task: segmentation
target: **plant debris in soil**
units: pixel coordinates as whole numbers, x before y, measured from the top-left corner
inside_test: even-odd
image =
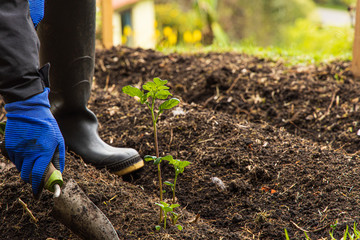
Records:
[[[350,62],[335,62],[318,65],[288,67],[282,63],[237,53],[164,54],[151,50],[118,47],[97,52],[95,75],[89,107],[99,118],[99,133],[106,142],[114,146],[136,148],[142,156],[154,154],[151,120],[147,109],[132,98],[122,93],[121,88],[126,85],[140,86],[155,77],[169,80],[170,92],[182,101],[177,108],[162,115],[159,121],[159,143],[161,157],[170,154],[178,159],[190,161],[191,165],[179,176],[177,190],[180,218],[179,223],[185,228],[180,232],[174,227],[156,232],[158,207],[153,203],[158,202],[157,169],[152,163],[146,163],[144,169],[125,177],[120,177],[85,164],[80,157],[71,152],[67,152],[64,179],[74,178],[88,196],[105,214],[113,224],[121,239],[284,239],[284,228],[292,239],[304,238],[304,231],[313,239],[330,239],[329,233],[330,227],[336,224],[335,236],[340,237],[347,225],[351,226],[360,220],[359,148],[360,138],[357,134],[359,127],[360,83],[355,81],[350,71]],[[33,200],[30,185],[23,183],[15,167],[3,157],[0,161],[0,239],[79,239],[64,226],[58,223],[51,215],[52,203],[51,194],[45,191],[40,201]],[[172,167],[162,164],[163,180],[174,180]],[[24,208],[20,201],[25,202],[33,217]],[[166,198],[171,198],[171,190],[166,188]],[[2,109],[1,119],[6,118]]]

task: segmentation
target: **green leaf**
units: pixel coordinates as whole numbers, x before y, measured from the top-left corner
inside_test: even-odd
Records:
[[[286,240],[290,240],[289,236],[288,235],[287,229],[286,228],[284,229],[285,235]]]
[[[174,184],[168,181],[165,181],[164,184],[169,186],[173,186]]]
[[[177,224],[176,227],[179,228],[177,229],[181,231],[182,229],[183,231],[183,227],[181,225]]]
[[[179,165],[179,168],[183,169],[192,163],[188,162],[189,161],[180,161],[178,167]]]
[[[167,90],[160,90],[156,92],[155,97],[155,98],[159,99],[163,99],[163,100],[167,98],[168,96],[172,96],[172,94]]]
[[[159,206],[163,209],[165,206],[164,205],[159,203],[154,203]]]
[[[153,82],[149,82],[145,83],[142,87],[143,89],[151,92],[156,92],[157,88],[156,84]]]
[[[161,226],[157,225],[156,224],[155,228],[158,232],[161,228]]]
[[[166,90],[171,89],[169,87],[165,86],[160,86],[156,89],[161,90]]]
[[[170,158],[172,159],[167,160],[169,161],[169,164],[173,165],[175,169],[176,167],[177,169],[178,162],[181,160]]]
[[[164,207],[163,209],[166,213],[174,211],[173,210],[173,208],[169,207]]]
[[[124,93],[132,97],[135,97],[136,96],[140,98],[141,99],[143,97],[144,93],[139,89],[135,87],[129,85],[124,87],[123,86],[122,90]]]
[[[181,173],[183,172],[185,167],[191,164],[191,163],[187,161],[183,161],[176,159],[173,161],[168,162],[173,165],[176,170]]]
[[[171,155],[168,155],[164,157],[161,157],[162,160],[170,161],[174,159],[173,158]]]
[[[145,157],[144,155],[144,160],[147,161],[155,161],[156,160],[156,156],[154,156],[146,155]]]
[[[164,85],[169,81],[165,80],[161,80],[161,79],[157,77],[153,79],[154,83],[158,86],[162,86]]]
[[[161,163],[162,159],[161,157],[157,158],[156,158],[154,162],[155,165],[157,165]]]
[[[173,209],[180,206],[179,204],[171,204],[170,207],[171,208]]]
[[[180,100],[176,98],[172,98],[168,100],[167,100],[160,105],[159,108],[159,109],[161,112],[166,109],[170,109],[174,107],[180,103]]]
[[[146,103],[146,102],[148,98],[148,94],[143,94],[141,98],[140,99],[140,103],[142,104]]]

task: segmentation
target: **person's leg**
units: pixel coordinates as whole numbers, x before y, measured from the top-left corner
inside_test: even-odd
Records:
[[[44,179],[52,162],[56,169],[63,171],[65,163],[65,148],[64,141],[56,121],[51,113],[48,96],[49,88],[48,74],[49,66],[47,63],[44,68],[39,69],[39,41],[34,27],[35,25],[30,17],[29,4],[28,0],[0,0],[0,93],[5,100],[6,120],[5,136],[1,145],[1,154],[13,162],[20,173],[21,178],[26,182],[31,184],[34,196],[37,200],[40,196],[44,185]],[[41,12],[37,12],[41,7],[41,1],[32,1],[34,4],[32,13],[38,13],[36,20],[41,21]]]
[[[29,5],[28,0],[1,0],[0,3],[0,93],[6,102],[12,102],[26,99],[43,91],[44,87],[43,81],[41,79],[41,72],[39,69],[39,60],[38,56],[39,50],[39,41],[35,31],[34,26],[29,14]]]
[[[114,148],[102,141],[97,132],[98,122],[96,116],[86,107],[90,96],[92,78],[93,78],[95,50],[95,24],[96,0],[62,0],[60,1],[47,1],[45,5],[45,15],[44,20],[38,25],[38,33],[41,43],[40,56],[41,62],[50,62],[51,66],[50,75],[52,91],[50,97],[53,113],[59,125],[67,146],[73,151],[82,157],[85,162],[93,165],[99,168],[105,168],[118,175],[124,175],[140,168],[144,165],[143,161],[136,150],[129,148]]]

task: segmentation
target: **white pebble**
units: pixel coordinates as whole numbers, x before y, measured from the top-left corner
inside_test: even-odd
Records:
[[[226,187],[223,181],[217,177],[212,177],[210,178],[213,183],[222,190],[225,190],[226,188]]]

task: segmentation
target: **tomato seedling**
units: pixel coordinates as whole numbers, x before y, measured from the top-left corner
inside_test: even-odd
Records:
[[[145,104],[149,109],[151,113],[153,126],[154,137],[154,141],[156,156],[145,156],[145,161],[152,161],[153,159],[155,165],[157,165],[158,173],[159,187],[160,203],[163,202],[163,191],[162,186],[161,167],[161,163],[162,159],[159,155],[158,139],[157,130],[157,124],[159,117],[164,111],[172,108],[179,104],[180,100],[176,98],[166,99],[173,94],[168,91],[169,87],[165,85],[169,82],[166,80],[162,80],[159,78],[154,78],[153,81],[150,81],[142,85],[142,90],[132,86],[126,86],[121,89],[124,93],[133,97],[138,97],[141,104]],[[157,110],[155,104],[156,100],[166,100],[161,103]],[[163,210],[161,207],[160,211],[159,224],[162,220],[162,214]],[[159,203],[156,204],[159,205]]]
[[[163,183],[171,187],[173,196],[173,204],[175,204],[176,198],[175,194],[176,190],[176,186],[178,175],[184,171],[184,168],[190,164],[191,163],[187,161],[183,161],[176,159],[175,159],[170,155],[163,157],[162,160],[167,160],[171,166],[172,165],[173,165],[175,172],[174,182],[172,183],[168,181],[166,181]]]
[[[170,218],[171,218],[173,223],[176,224],[176,222],[178,218],[178,213],[177,215],[174,211],[175,208],[181,206],[178,204],[171,204],[171,205],[165,202],[161,201],[160,202],[155,204],[157,205],[161,208],[164,213],[164,229],[166,229],[167,217],[168,213],[172,214]],[[175,226],[180,230],[182,230],[182,226],[178,224],[178,225]],[[159,230],[160,228],[160,226],[156,226],[156,229]],[[176,218],[176,220],[173,219]]]

